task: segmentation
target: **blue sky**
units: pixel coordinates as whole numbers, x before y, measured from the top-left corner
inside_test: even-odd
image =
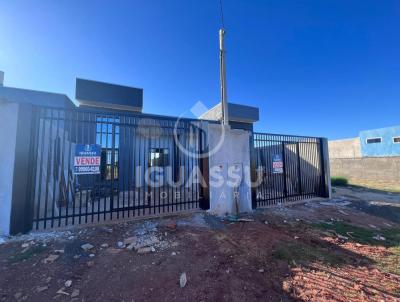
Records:
[[[330,139],[357,136],[360,130],[400,124],[400,1],[339,0],[309,1],[224,0],[226,34],[228,101],[260,107],[261,118],[255,130],[278,133],[324,136]],[[88,1],[0,1],[0,70],[5,71],[5,85],[64,93],[73,98],[75,77],[80,77],[144,88],[144,112],[177,115],[189,110],[198,100],[211,107],[219,101],[218,32],[220,21],[218,0]]]

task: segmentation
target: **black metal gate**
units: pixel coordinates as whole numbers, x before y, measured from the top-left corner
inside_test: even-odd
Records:
[[[253,150],[252,158],[254,162],[253,173],[256,184],[253,194],[253,205],[256,207],[262,207],[295,201],[320,196],[325,198],[325,176],[322,146],[322,138],[281,135],[262,133],[253,133]]]
[[[202,166],[202,160],[193,155],[200,154],[205,143],[205,136],[199,125],[199,121],[120,113],[94,109],[89,111],[80,109],[69,110],[39,107],[35,107],[32,134],[34,141],[31,153],[30,199],[33,206],[33,228],[37,229],[81,223],[110,220],[116,218],[147,215],[201,208],[205,189],[195,181],[196,174]],[[78,145],[95,146],[101,149],[101,162],[99,170],[92,174],[77,174],[74,169],[76,150]]]

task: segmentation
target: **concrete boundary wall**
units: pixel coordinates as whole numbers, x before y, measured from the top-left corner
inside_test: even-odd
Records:
[[[349,179],[359,180],[378,181],[396,182],[400,183],[400,157],[366,157],[362,158],[331,158],[330,161],[331,176],[343,176]]]
[[[339,140],[328,141],[329,149],[329,154],[330,158],[357,158],[361,157],[361,151],[360,140],[357,136],[357,138],[354,138]]]

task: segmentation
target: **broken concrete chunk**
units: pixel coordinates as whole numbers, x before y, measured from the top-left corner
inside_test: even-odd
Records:
[[[43,286],[41,287],[37,287],[36,290],[37,293],[40,293],[48,289],[48,286]]]
[[[129,244],[126,248],[129,250],[133,250],[135,247],[135,243],[130,243],[132,244]]]
[[[78,289],[74,289],[71,295],[71,299],[72,298],[79,296],[80,292]]]
[[[59,255],[49,255],[48,257],[43,260],[44,265],[45,264],[50,263],[52,263],[59,258]]]
[[[254,219],[246,218],[240,218],[236,220],[239,222],[254,222]]]
[[[152,252],[152,248],[150,247],[141,247],[143,248],[139,248],[137,251],[138,254],[146,254]]]
[[[65,287],[69,288],[72,284],[72,280],[67,280],[64,285],[65,285]]]
[[[80,247],[85,251],[88,251],[94,248],[94,246],[88,243],[84,244]]]
[[[64,291],[65,289],[65,287],[63,287],[60,289],[55,293],[64,295],[69,296],[69,293],[68,293]]]
[[[180,287],[182,288],[186,286],[187,281],[187,277],[185,272],[181,274],[180,279]]]
[[[133,237],[129,237],[125,239],[123,240],[125,241],[123,241],[125,245],[129,245],[133,243],[136,243],[138,239],[136,236],[131,236]]]
[[[385,241],[386,239],[386,238],[378,234],[379,235],[374,236],[373,239],[380,241]]]

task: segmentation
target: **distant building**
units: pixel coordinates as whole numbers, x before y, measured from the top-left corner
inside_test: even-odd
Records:
[[[391,157],[400,156],[400,126],[390,127],[360,131],[359,137],[355,138],[338,140],[329,141],[329,150],[331,158],[349,158],[372,157]]]
[[[361,152],[362,156],[367,157],[373,157],[396,156],[400,156],[400,126],[391,127],[369,130],[365,130],[360,132],[360,138]]]

